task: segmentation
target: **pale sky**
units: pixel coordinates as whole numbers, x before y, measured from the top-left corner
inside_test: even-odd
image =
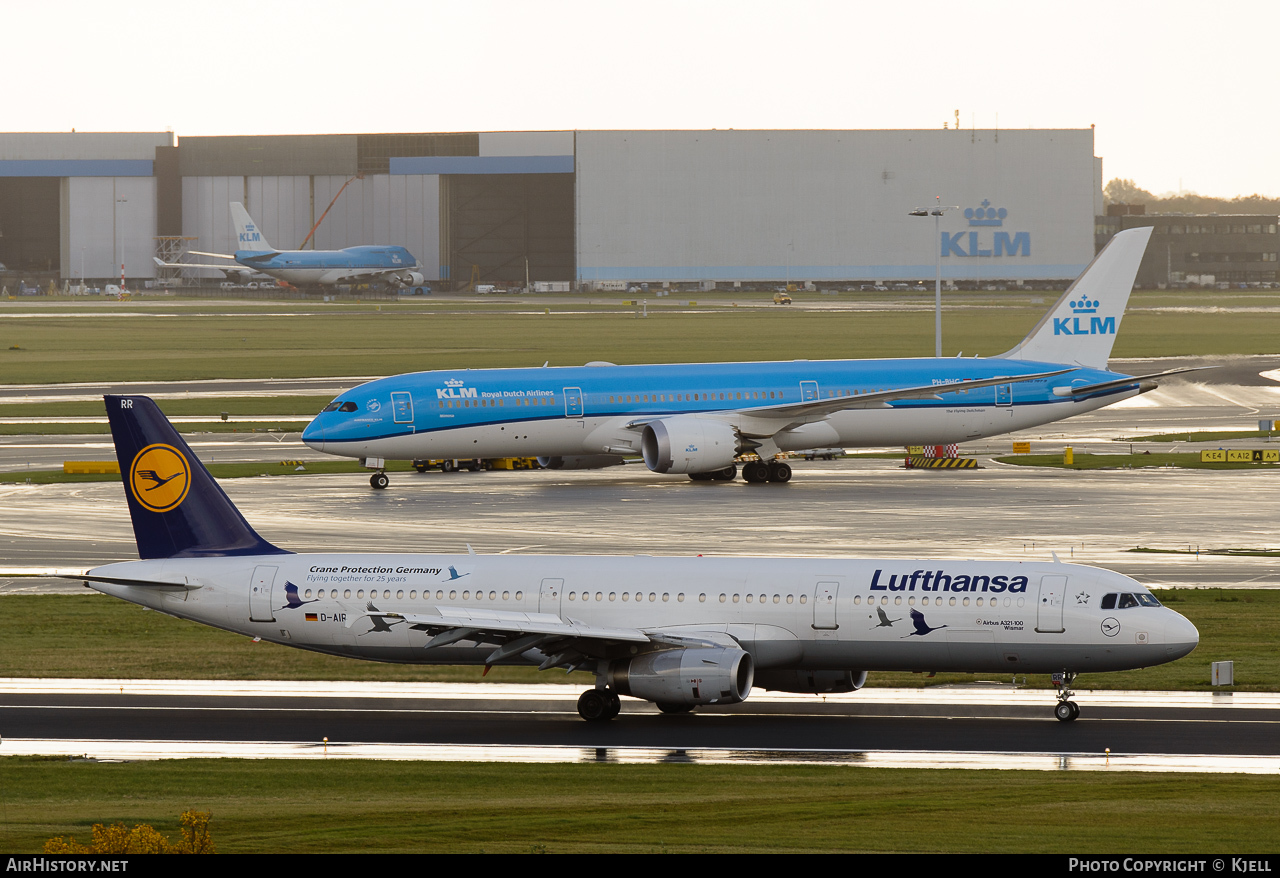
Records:
[[[162,131],[198,135],[600,129],[861,129],[940,128],[960,111],[961,128],[1083,128],[1096,124],[1095,153],[1104,159],[1104,179],[1126,177],[1157,194],[1183,189],[1223,197],[1254,193],[1280,197],[1280,142],[1275,43],[1280,30],[1280,4],[1274,0],[1007,2],[780,2],[701,0],[628,2],[517,0],[369,0],[359,3],[324,0],[126,0],[119,2],[0,0],[7,50],[2,122],[5,131]]]

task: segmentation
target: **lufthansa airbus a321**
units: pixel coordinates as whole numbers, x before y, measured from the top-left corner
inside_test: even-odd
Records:
[[[1107,570],[1061,563],[830,558],[757,558],[291,553],[266,541],[254,531],[151,400],[141,396],[105,397],[140,560],[100,566],[77,578],[105,593],[176,616],[285,645],[342,656],[386,662],[484,665],[517,664],[593,672],[596,684],[579,697],[578,713],[589,721],[616,717],[624,696],[647,700],[667,714],[746,700],[753,687],[791,692],[832,693],[858,690],[871,670],[1061,674],[1055,717],[1064,722],[1079,716],[1069,688],[1077,673],[1130,669],[1166,663],[1190,653],[1199,641],[1195,627],[1130,578]]]
[[[1025,429],[1093,410],[1156,388],[1156,379],[1188,369],[1134,376],[1108,371],[1106,367],[1151,229],[1141,228],[1118,233],[1021,343],[998,357],[807,361],[627,366],[597,363],[582,367],[430,371],[377,379],[340,395],[304,430],[303,441],[318,451],[365,460],[374,487],[386,487],[385,461],[520,456],[541,458],[551,468],[605,467],[638,455],[653,472],[687,474],[695,480],[732,480],[742,455],[759,457],[742,467],[747,482],[789,481],[792,469],[778,455],[813,448],[952,444]]]
[[[199,269],[215,269],[247,279],[255,275],[266,275],[296,287],[377,282],[403,287],[420,286],[426,282],[416,258],[404,247],[385,245],[365,245],[336,250],[307,250],[283,251],[273,248],[241,204],[232,202],[230,209],[237,236],[237,248],[234,254],[199,253],[234,260],[231,264],[166,263],[157,257],[153,260],[162,268]]]

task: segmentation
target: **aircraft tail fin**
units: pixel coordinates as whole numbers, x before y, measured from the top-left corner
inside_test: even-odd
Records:
[[[1098,369],[1105,369],[1152,230],[1151,226],[1122,231],[1115,235],[1026,337],[1014,348],[998,357],[1039,362],[1069,364]]]
[[[230,208],[233,224],[237,233],[236,250],[241,251],[264,252],[275,252],[262,234],[258,226],[249,215],[241,203],[232,201]]]
[[[264,540],[254,531],[193,452],[149,397],[108,395],[104,397],[139,553],[141,559],[287,553]]]

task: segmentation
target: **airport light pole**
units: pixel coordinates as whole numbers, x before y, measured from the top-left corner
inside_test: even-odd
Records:
[[[918,208],[910,212],[909,216],[928,216],[932,215],[935,219],[935,233],[934,238],[936,270],[935,275],[935,357],[941,358],[942,354],[941,329],[941,279],[940,262],[941,256],[940,233],[940,220],[946,210],[959,209],[955,206],[944,207],[940,205],[940,196],[936,196],[936,205],[931,208]]]

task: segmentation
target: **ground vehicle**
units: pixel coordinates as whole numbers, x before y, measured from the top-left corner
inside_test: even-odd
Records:
[[[786,291],[779,291],[774,294],[773,299],[774,304],[792,304],[792,297]]]
[[[418,472],[426,472],[433,469],[438,469],[444,472],[453,472],[465,469],[474,472],[491,469],[486,460],[479,459],[416,459],[411,463]]]

